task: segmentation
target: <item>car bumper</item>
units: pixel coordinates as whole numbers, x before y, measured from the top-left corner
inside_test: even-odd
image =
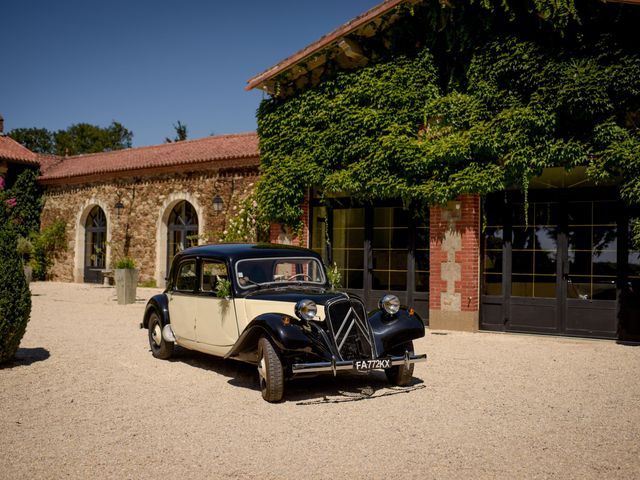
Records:
[[[335,376],[338,371],[346,371],[350,370],[357,371],[362,371],[362,368],[357,368],[356,364],[359,360],[337,360],[334,356],[331,361],[323,362],[297,363],[292,365],[292,374],[315,373],[321,373],[332,372]],[[392,366],[406,365],[407,369],[410,364],[422,362],[427,362],[427,354],[411,354],[407,352],[402,356],[392,356],[384,357],[379,360],[384,360],[389,359]],[[365,370],[376,370],[375,366]]]

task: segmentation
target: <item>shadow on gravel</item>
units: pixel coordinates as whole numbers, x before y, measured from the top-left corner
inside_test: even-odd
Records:
[[[229,360],[199,352],[190,350],[176,346],[173,355],[168,361],[185,363],[191,366],[214,372],[227,377],[231,378],[230,383],[236,381],[235,385],[257,390],[259,387],[257,377],[257,372],[254,366],[237,361]]]
[[[403,387],[392,386],[388,382],[383,371],[375,371],[368,374],[340,374],[335,378],[331,375],[321,375],[314,377],[298,378],[285,383],[285,389],[284,402],[294,402],[298,405],[311,405],[368,400],[406,393],[425,388],[422,380],[414,377],[410,385]],[[255,366],[236,361],[223,359],[198,352],[176,347],[173,357],[169,361],[183,363],[229,377],[228,383],[233,386],[250,389],[259,392],[258,376]]]
[[[297,379],[286,384],[284,401],[296,402],[297,405],[318,405],[334,403],[339,403],[378,399],[384,397],[406,393],[425,388],[422,380],[414,377],[411,384],[403,387],[395,386],[389,384],[384,373],[380,371],[375,371],[368,374],[343,374],[336,377],[329,375],[318,376],[313,378]]]
[[[38,347],[34,348],[19,348],[13,360],[2,365],[0,365],[0,369],[6,369],[21,366],[27,366],[37,362],[47,360],[50,356],[49,351],[44,348]]]

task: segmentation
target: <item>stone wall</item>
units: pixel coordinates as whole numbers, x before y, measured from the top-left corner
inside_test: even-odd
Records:
[[[476,331],[479,326],[479,278],[480,256],[480,200],[478,195],[463,195],[455,201],[449,202],[446,207],[434,207],[430,209],[430,294],[429,317],[430,327],[434,329],[465,330]]]
[[[190,173],[170,172],[160,175],[99,180],[73,185],[45,184],[45,204],[42,215],[42,228],[59,219],[66,223],[68,248],[58,256],[50,273],[52,280],[82,282],[84,274],[84,225],[90,211],[96,204],[103,209],[107,218],[107,267],[111,267],[117,257],[132,256],[140,270],[140,282],[155,280],[159,286],[163,285],[166,274],[167,236],[167,223],[170,212],[179,201],[186,200],[193,205],[198,215],[200,243],[217,242],[229,219],[233,217],[240,201],[252,192],[259,176],[256,168],[231,171],[210,171]],[[222,212],[214,212],[212,200],[218,194],[224,201]],[[115,206],[119,201],[125,207],[118,213]]]

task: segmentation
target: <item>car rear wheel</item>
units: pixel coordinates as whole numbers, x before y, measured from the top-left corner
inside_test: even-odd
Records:
[[[149,317],[148,330],[149,342],[151,350],[153,356],[160,359],[167,359],[172,356],[174,348],[174,343],[165,340],[162,335],[162,325],[159,317],[156,311],[152,311]]]
[[[394,366],[385,370],[385,373],[389,382],[394,385],[401,386],[407,386],[411,381],[413,376],[414,364],[412,363],[407,366],[403,365]],[[413,342],[408,342],[392,353],[395,355],[404,355],[406,350],[412,355],[414,352]]]
[[[260,386],[263,399],[269,402],[278,402],[283,398],[284,384],[284,373],[282,364],[276,350],[267,338],[261,337],[258,344],[258,370]]]

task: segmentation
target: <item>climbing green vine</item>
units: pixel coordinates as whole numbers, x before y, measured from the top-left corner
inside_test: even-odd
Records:
[[[640,8],[626,5],[602,4],[594,0],[582,2],[578,10],[572,1],[537,0],[533,2],[469,0],[440,4],[426,1],[405,12],[407,16],[379,35],[385,42],[362,38],[363,49],[378,62],[354,71],[335,71],[314,87],[296,91],[292,96],[264,99],[257,114],[263,173],[257,193],[261,210],[270,220],[297,225],[302,215],[301,205],[306,188],[314,186],[326,192],[346,192],[362,202],[400,197],[405,204],[440,204],[465,193],[487,194],[516,186],[527,192],[529,181],[547,167],[587,167],[587,175],[596,182],[620,181],[620,195],[632,205],[640,205],[640,55],[632,35],[640,18]]]

